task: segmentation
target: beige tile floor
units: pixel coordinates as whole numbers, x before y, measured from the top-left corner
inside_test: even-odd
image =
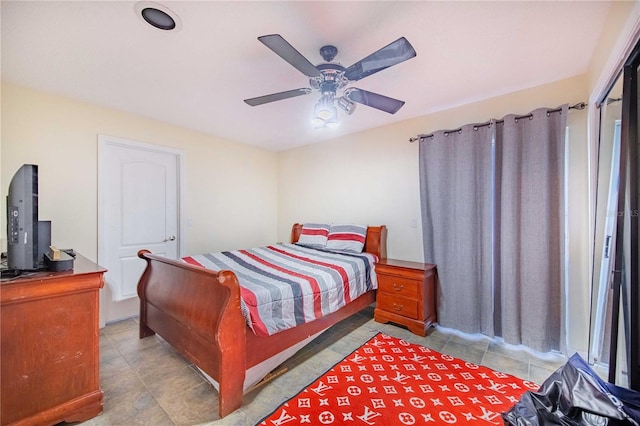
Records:
[[[456,357],[539,383],[567,360],[563,356],[554,355],[537,356],[527,351],[497,343],[485,337],[466,336],[440,328],[431,328],[427,337],[416,336],[401,326],[377,323],[373,319],[373,308],[368,309],[338,324],[327,331],[285,363],[288,369],[286,373],[245,395],[243,407],[221,420],[217,414],[217,392],[197,371],[193,365],[183,359],[164,341],[156,336],[138,340],[138,321],[134,318],[107,325],[101,332],[100,340],[101,360],[100,380],[104,395],[104,413],[82,425],[253,425],[365,342],[378,331],[419,344]]]

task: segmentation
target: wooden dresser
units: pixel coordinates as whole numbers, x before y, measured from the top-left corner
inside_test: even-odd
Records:
[[[62,272],[42,272],[10,280],[3,279],[0,283],[0,406],[0,425],[52,425],[63,421],[72,422],[88,420],[102,412],[103,393],[99,384],[99,290],[104,284],[103,276],[105,269],[77,254],[74,264],[74,270]]]
[[[406,326],[409,330],[418,335],[425,336],[428,328],[437,321],[436,308],[436,265],[390,259],[383,259],[376,263],[375,268],[378,280],[378,287],[374,317],[375,321],[383,323],[392,322]]]

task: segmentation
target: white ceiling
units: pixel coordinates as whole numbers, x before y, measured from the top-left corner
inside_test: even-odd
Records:
[[[593,1],[473,1],[469,2],[401,1],[284,1],[278,2],[160,1],[179,16],[183,28],[170,33],[150,27],[135,12],[135,1],[51,1],[1,1],[2,80],[47,91],[276,151],[318,142],[486,98],[585,73],[603,28],[611,2]],[[394,116],[359,104],[353,116],[340,115],[341,125],[336,129],[313,129],[310,120],[317,93],[250,108],[243,99],[309,86],[307,78],[257,40],[257,36],[278,33],[314,64],[322,63],[318,50],[322,45],[334,44],[339,51],[335,61],[346,67],[404,35],[416,49],[417,57],[356,82],[352,86],[406,101],[404,107]]]

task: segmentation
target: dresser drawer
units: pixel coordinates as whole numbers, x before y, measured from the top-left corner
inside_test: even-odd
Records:
[[[410,279],[391,275],[378,274],[378,281],[379,291],[416,299],[419,297],[419,287],[422,283],[414,279]]]
[[[377,292],[377,308],[381,310],[403,316],[409,318],[418,319],[418,300],[384,292]]]

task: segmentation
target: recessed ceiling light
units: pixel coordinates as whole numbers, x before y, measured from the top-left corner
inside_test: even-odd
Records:
[[[157,3],[146,1],[143,1],[135,3],[135,11],[138,16],[147,23],[155,28],[165,31],[177,30],[181,29],[181,21],[175,13],[163,5]]]
[[[160,10],[153,8],[146,8],[142,10],[142,16],[146,22],[155,27],[164,30],[171,30],[175,28],[175,22],[172,17]]]

